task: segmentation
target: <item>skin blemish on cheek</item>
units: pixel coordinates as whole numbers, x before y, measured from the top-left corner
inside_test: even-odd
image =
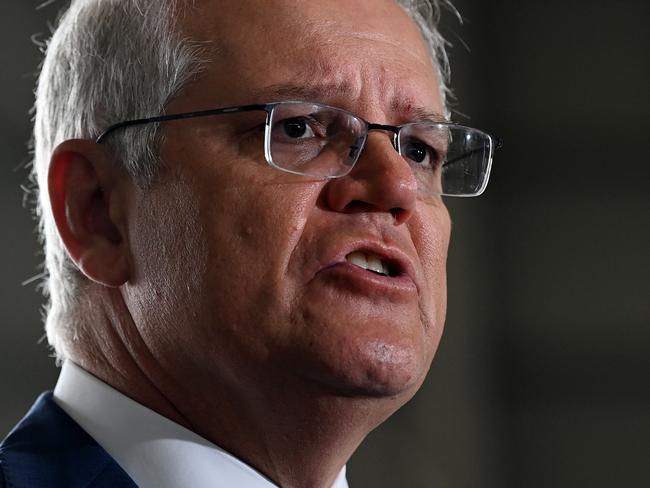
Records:
[[[239,226],[238,226],[234,234],[237,238],[243,241],[247,241],[253,238],[255,233],[255,228],[251,225],[247,225],[243,223]]]

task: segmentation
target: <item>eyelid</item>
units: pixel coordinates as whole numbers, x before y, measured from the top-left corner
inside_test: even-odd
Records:
[[[295,116],[292,116],[277,120],[275,120],[271,130],[274,134],[278,132],[282,133],[283,129],[282,125],[287,121],[296,120],[302,120],[306,121],[306,125],[312,134],[309,136],[293,139],[292,140],[293,143],[300,141],[304,142],[305,140],[312,139],[325,139],[327,135],[325,128],[322,124],[312,117],[308,115],[299,115]],[[281,138],[284,136],[280,135],[274,135],[271,137],[275,138],[279,137]],[[278,142],[281,140],[274,139]]]
[[[324,137],[326,134],[325,125],[312,116],[307,114],[308,115],[302,115],[290,116],[276,121],[276,125],[284,122],[288,120],[297,119],[302,119],[306,121],[314,133],[318,132],[319,137]]]
[[[439,149],[432,145],[415,136],[411,136],[406,142],[406,144],[413,143],[420,144],[425,147],[428,153],[430,160],[430,165],[433,167],[444,166],[444,162],[446,159],[446,151],[440,151]],[[403,155],[404,159],[408,159],[407,155]]]

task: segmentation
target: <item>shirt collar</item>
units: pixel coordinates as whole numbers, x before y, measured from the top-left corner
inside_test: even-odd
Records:
[[[69,360],[64,362],[53,396],[56,403],[86,431],[93,437],[139,486],[145,487],[174,488],[185,486],[200,488],[229,488],[235,486],[243,488],[278,488],[275,484],[254,469],[219,447],[191,431],[127,397]],[[348,488],[344,467],[331,488]]]

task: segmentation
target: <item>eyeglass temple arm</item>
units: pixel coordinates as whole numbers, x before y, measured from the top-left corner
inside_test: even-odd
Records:
[[[110,126],[106,129],[96,138],[95,142],[99,144],[103,142],[109,134],[119,129],[140,125],[193,118],[233,113],[256,111],[267,111],[269,105],[265,104],[254,104],[252,105],[238,106],[176,114],[163,115],[154,117],[130,120],[121,122]]]

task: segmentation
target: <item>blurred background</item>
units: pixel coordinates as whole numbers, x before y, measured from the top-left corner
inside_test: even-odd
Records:
[[[369,437],[348,466],[351,487],[571,487],[650,486],[650,159],[649,155],[650,71],[650,1],[552,0],[541,2],[506,0],[455,0],[465,20],[463,27],[447,12],[440,28],[454,46],[451,53],[456,120],[502,136],[505,146],[497,153],[488,193],[479,199],[447,200],[455,223],[449,262],[449,309],[445,335],[427,382],[415,399]],[[44,340],[40,313],[42,301],[33,284],[21,284],[40,272],[41,256],[30,211],[23,206],[33,86],[41,54],[30,38],[45,39],[62,1],[36,10],[43,0],[5,1],[0,8],[0,146],[4,150],[0,167],[0,221],[4,229],[0,254],[0,438],[23,416],[40,391],[53,388],[58,373]]]

